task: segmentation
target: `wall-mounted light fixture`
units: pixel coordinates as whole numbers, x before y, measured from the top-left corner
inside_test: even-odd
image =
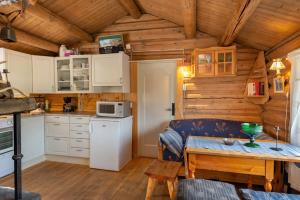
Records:
[[[191,62],[188,60],[186,54],[185,56],[185,51],[183,48],[183,55],[181,69],[181,73],[183,78],[191,78],[193,77],[192,66]]]
[[[278,58],[280,59],[273,59],[273,62],[270,68],[270,70],[274,70],[276,71],[276,75],[279,76],[280,76],[281,72],[279,71],[286,68],[282,61],[282,59]]]

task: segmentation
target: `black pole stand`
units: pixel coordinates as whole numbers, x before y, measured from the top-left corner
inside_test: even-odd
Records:
[[[23,156],[21,153],[21,113],[15,113],[13,114],[14,132],[14,154],[12,158],[13,158],[14,162],[14,175],[15,193],[15,200],[22,200],[22,177],[21,160]]]

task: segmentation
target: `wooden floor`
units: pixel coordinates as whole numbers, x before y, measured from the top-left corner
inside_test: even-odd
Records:
[[[147,167],[152,161],[152,159],[144,158],[138,158],[126,165],[121,172],[114,172],[90,169],[88,166],[68,164],[52,162],[44,162],[28,169],[23,172],[23,186],[25,191],[37,192],[41,194],[43,200],[134,200],[145,199],[146,188],[147,184],[147,178],[144,174],[144,172]],[[168,194],[167,187],[164,185],[158,185],[154,193],[153,199],[161,200],[168,199]],[[0,180],[0,186],[13,186],[13,178],[11,175]]]

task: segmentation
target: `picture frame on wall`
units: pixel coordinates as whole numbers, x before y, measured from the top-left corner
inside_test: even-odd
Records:
[[[110,35],[100,36],[99,38],[100,54],[117,53],[120,51],[124,51],[124,42],[123,35],[121,34],[117,34],[115,35]]]
[[[284,81],[285,83],[284,77],[277,77],[273,79],[274,89],[274,93],[284,93],[284,88],[285,86]]]

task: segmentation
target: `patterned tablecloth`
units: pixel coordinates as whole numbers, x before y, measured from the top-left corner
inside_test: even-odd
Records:
[[[284,149],[281,151],[275,151],[270,149],[270,147],[275,147],[276,144],[272,142],[255,142],[260,145],[258,148],[251,148],[243,145],[249,141],[243,141],[237,140],[232,146],[226,145],[223,143],[223,139],[212,139],[197,137],[189,137],[187,140],[186,144],[186,148],[197,148],[208,149],[217,150],[232,151],[246,153],[267,154],[268,154],[276,156],[285,156],[300,157],[300,147],[295,146],[290,144],[278,144],[278,147]]]

